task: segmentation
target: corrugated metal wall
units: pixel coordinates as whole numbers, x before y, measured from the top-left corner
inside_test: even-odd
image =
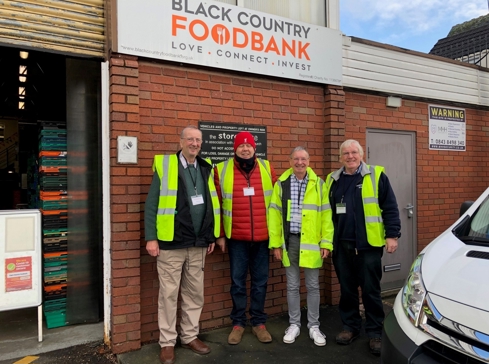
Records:
[[[381,92],[393,95],[405,95],[446,102],[458,102],[476,105],[489,106],[489,72],[484,69],[460,62],[459,64],[451,60],[436,59],[432,56],[422,56],[413,51],[408,51],[398,48],[360,39],[347,40],[350,38],[344,37],[343,48],[343,87],[368,90]]]
[[[0,44],[10,44],[22,47],[29,47],[57,51],[61,53],[96,57],[104,57],[106,26],[103,0],[21,0],[17,1],[7,0],[0,0]]]

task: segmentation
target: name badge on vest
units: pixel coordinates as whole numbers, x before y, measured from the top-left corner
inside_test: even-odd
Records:
[[[301,223],[302,219],[302,215],[300,214],[294,214],[291,216],[291,220],[292,222]]]
[[[336,213],[339,214],[346,214],[346,204],[344,203],[337,203],[336,206]]]
[[[194,206],[204,204],[204,200],[202,195],[193,195],[195,196],[191,196],[192,202],[192,203]]]
[[[245,187],[247,188],[243,188],[244,196],[254,196],[255,194],[254,187]]]

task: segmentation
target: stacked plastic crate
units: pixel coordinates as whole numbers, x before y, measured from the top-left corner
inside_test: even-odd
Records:
[[[27,190],[27,194],[28,208],[33,209],[38,208],[39,204],[39,176],[38,159],[37,155],[34,153],[28,157],[27,162],[27,179],[28,183]]]
[[[66,325],[66,298],[67,276],[67,240],[68,232],[67,219],[68,215],[67,196],[67,159],[66,130],[54,125],[44,125],[40,131],[39,138],[39,176],[40,198],[39,202],[42,215],[43,249],[44,305],[44,311],[47,327],[52,328]]]

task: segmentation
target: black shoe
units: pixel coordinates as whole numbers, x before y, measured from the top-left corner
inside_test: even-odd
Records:
[[[380,336],[375,338],[371,338],[369,341],[369,345],[370,351],[373,355],[380,356],[381,352],[381,347],[382,345]]]
[[[352,332],[347,330],[342,330],[336,337],[336,343],[342,345],[348,345],[356,339],[359,335],[359,333]]]

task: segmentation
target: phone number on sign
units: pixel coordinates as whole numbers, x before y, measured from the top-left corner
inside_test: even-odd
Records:
[[[440,139],[432,139],[432,143],[440,145],[454,145],[463,146],[465,145],[465,141],[450,140]]]

